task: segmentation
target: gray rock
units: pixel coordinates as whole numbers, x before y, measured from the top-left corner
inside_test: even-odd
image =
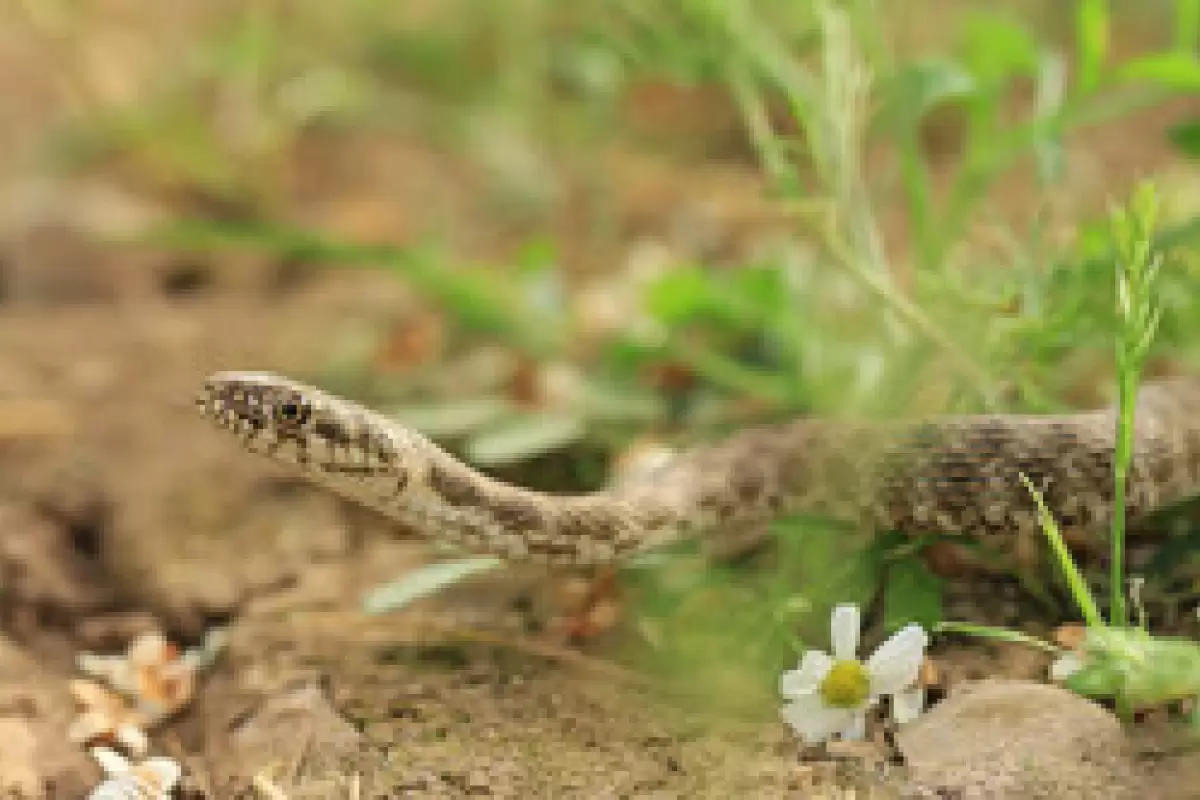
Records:
[[[897,742],[910,770],[904,797],[1013,798],[1117,798],[1133,796],[1139,776],[1119,720],[1104,708],[1064,689],[1040,683],[1005,680],[988,680],[964,684],[951,696],[897,733]]]

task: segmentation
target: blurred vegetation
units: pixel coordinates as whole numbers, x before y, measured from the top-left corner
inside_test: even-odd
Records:
[[[342,3],[232,3],[159,81],[154,96],[131,105],[82,104],[49,146],[58,163],[77,169],[124,160],[157,192],[189,198],[189,213],[155,234],[158,242],[194,252],[254,251],[326,269],[387,269],[431,301],[452,333],[444,360],[381,371],[372,353],[314,365],[308,378],[391,410],[483,468],[557,490],[602,486],[613,460],[644,434],[684,444],[755,420],[828,412],[877,417],[993,409],[1050,411],[1112,383],[1115,265],[1103,214],[1061,222],[1051,211],[1070,192],[1067,140],[1200,91],[1200,2],[925,3],[711,0],[659,3],[622,0],[392,3],[358,0]],[[718,118],[724,112],[737,122],[739,155],[756,163],[773,204],[795,233],[761,242],[754,256],[723,263],[680,252],[647,278],[612,269],[620,322],[597,328],[582,309],[562,242],[532,232],[519,258],[491,263],[460,257],[448,242],[353,242],[283,215],[291,156],[306,138],[363,130],[430,137],[486,168],[504,189],[493,200],[501,213],[535,221],[561,199],[540,173],[543,154],[588,165],[592,150],[617,138],[670,157],[730,158]],[[727,565],[683,570],[673,558],[630,567],[646,639],[695,679],[700,661],[775,674],[797,645],[793,634],[804,619],[822,627],[833,602],[869,601],[882,585],[883,629],[941,618],[940,584],[914,556],[923,543],[886,537],[847,553],[848,537],[825,520],[781,522],[781,552],[770,580]],[[1200,204],[1170,193],[1158,247],[1169,256],[1158,283],[1164,317],[1149,357],[1152,371],[1200,364],[1200,266],[1192,246],[1200,234]],[[665,88],[703,98],[708,128],[649,131],[628,123],[630,99]],[[32,29],[60,43],[76,35],[69,6],[25,4]],[[1200,119],[1141,132],[1171,144],[1183,165],[1200,155]],[[995,193],[1014,180],[1031,185],[1029,211],[1014,221],[996,213]],[[899,213],[900,234],[885,234],[882,221]],[[598,159],[588,180],[607,180]]]

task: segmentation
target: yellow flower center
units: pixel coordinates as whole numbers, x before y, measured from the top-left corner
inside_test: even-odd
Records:
[[[858,660],[838,661],[831,668],[821,684],[819,691],[827,706],[838,708],[858,708],[868,699],[870,690],[870,679],[865,667]]]

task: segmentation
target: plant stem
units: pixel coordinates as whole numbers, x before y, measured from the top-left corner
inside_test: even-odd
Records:
[[[1128,623],[1124,591],[1124,565],[1127,485],[1128,471],[1132,448],[1134,408],[1137,377],[1136,372],[1127,368],[1128,364],[1122,363],[1120,367],[1117,429],[1114,459],[1114,500],[1110,564],[1110,624],[1123,627]]]

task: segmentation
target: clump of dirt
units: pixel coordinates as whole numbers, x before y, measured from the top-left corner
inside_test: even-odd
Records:
[[[49,668],[32,657],[9,639],[0,637],[0,742],[0,794],[6,797],[82,797],[100,777],[100,772],[83,751],[68,741],[67,731],[74,714],[74,704],[68,690],[69,673]]]

